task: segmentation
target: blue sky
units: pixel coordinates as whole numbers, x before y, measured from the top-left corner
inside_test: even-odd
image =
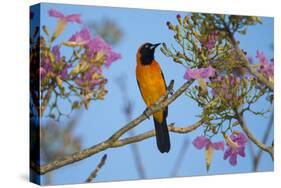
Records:
[[[88,110],[82,114],[75,133],[83,138],[83,148],[89,147],[106,139],[112,134],[126,123],[126,118],[123,113],[123,106],[122,95],[119,88],[115,80],[121,75],[126,75],[126,83],[128,88],[130,100],[133,102],[133,117],[136,117],[142,113],[145,107],[138,89],[135,77],[136,55],[136,51],[141,44],[148,41],[153,43],[162,42],[169,44],[175,44],[172,33],[166,28],[166,21],[176,22],[176,15],[180,12],[172,11],[162,11],[135,9],[127,9],[103,7],[62,5],[56,4],[43,4],[41,8],[41,25],[47,25],[50,31],[53,31],[56,23],[56,19],[48,17],[47,11],[52,7],[66,14],[81,13],[83,21],[99,21],[104,18],[108,18],[114,20],[124,32],[124,36],[120,43],[114,47],[114,50],[122,54],[122,59],[114,63],[105,73],[109,81],[107,85],[109,92],[104,101],[93,102]],[[81,161],[54,171],[53,184],[81,183],[88,177],[90,173],[96,166],[103,154],[107,153],[108,157],[105,165],[99,173],[95,181],[112,181],[134,179],[138,179],[138,174],[134,163],[130,146],[126,146],[121,148],[111,149],[102,152]],[[191,143],[196,136],[203,134],[201,128],[189,134],[178,134],[170,133],[171,139],[171,151],[167,154],[161,154],[156,148],[155,138],[151,138],[138,143],[145,170],[148,178],[154,178],[169,177],[178,156],[179,151],[185,138]],[[239,158],[237,166],[233,167],[226,161],[223,160],[223,152],[215,152],[210,172],[206,173],[204,158],[204,152],[196,149],[191,145],[189,145],[187,153],[179,170],[178,176],[189,176],[231,173],[250,172],[252,168],[251,158],[247,149],[246,158]],[[273,57],[273,53],[270,47],[273,42],[273,18],[263,18],[263,24],[251,27],[246,36],[237,35],[237,39],[241,41],[241,47],[248,52],[249,55],[255,56],[257,50],[263,50],[268,57]],[[197,121],[196,115],[200,114],[201,110],[195,103],[186,97],[182,96],[175,102],[169,106],[169,111],[168,122],[175,122],[177,126],[184,126],[189,125]],[[173,63],[172,60],[164,56],[158,48],[155,55],[156,60],[161,64],[167,83],[173,78],[175,81],[175,89],[184,83],[183,75],[185,70],[178,64]],[[250,128],[257,138],[261,139],[269,119],[259,118],[249,115],[246,119]],[[83,26],[76,24],[69,24],[64,33],[57,40],[57,42],[68,39],[73,33],[81,29]],[[268,171],[273,170],[273,164],[269,155],[264,153],[259,168],[260,171]],[[143,122],[134,130],[137,134],[154,128],[152,119]],[[268,104],[261,100],[256,106],[256,108],[262,108]],[[63,53],[68,54],[68,50],[65,47]],[[221,140],[222,138],[218,136],[213,140]],[[181,12],[182,15],[190,14]],[[269,140],[272,140],[272,132]]]

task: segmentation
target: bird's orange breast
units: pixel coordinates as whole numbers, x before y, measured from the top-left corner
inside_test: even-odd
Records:
[[[141,91],[142,96],[147,106],[151,105],[158,100],[160,96],[164,95],[166,92],[166,87],[164,78],[163,78],[161,70],[159,64],[155,61],[154,61],[149,65],[142,65],[138,63],[137,66],[136,71],[138,83]]]

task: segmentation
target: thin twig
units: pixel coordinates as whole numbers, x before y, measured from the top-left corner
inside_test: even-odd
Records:
[[[256,156],[254,150],[252,143],[251,145],[250,143],[250,147],[253,159],[253,171],[257,171],[259,165],[260,159],[263,153],[263,150],[260,149],[257,153]],[[266,131],[263,136],[262,143],[266,144],[267,141],[270,134],[271,130],[273,126],[273,113],[270,118],[270,120],[267,127]]]
[[[183,162],[185,158],[185,156],[187,152],[189,144],[189,140],[187,138],[183,141],[182,146],[180,150],[175,164],[173,169],[171,173],[171,177],[175,177],[178,173],[179,170],[182,165]]]
[[[91,147],[75,153],[71,155],[62,157],[54,161],[44,165],[40,166],[36,166],[35,170],[40,174],[44,174],[48,172],[76,162],[82,160],[91,156],[97,153],[105,150],[114,146],[116,146],[116,142],[121,142],[117,140],[127,132],[138,125],[150,116],[155,113],[166,107],[173,102],[186,91],[186,89],[194,82],[191,80],[182,85],[173,95],[168,98],[167,97],[171,90],[171,85],[173,85],[173,82],[170,83],[168,89],[167,93],[159,98],[155,104],[146,109],[145,114],[140,115],[135,119],[128,123],[112,135],[111,137],[104,141]],[[183,128],[169,127],[170,130],[175,131],[183,132],[188,128]],[[147,138],[156,135],[150,132],[150,136],[142,135]],[[139,141],[137,140],[130,140],[130,143]],[[146,138],[142,138],[136,137],[142,140]],[[128,144],[129,142],[125,144],[124,145]]]
[[[274,158],[273,153],[273,147],[267,146],[258,140],[252,133],[249,129],[245,121],[244,120],[243,115],[237,111],[236,112],[236,117],[241,127],[246,134],[249,139],[262,150],[268,152],[272,158],[272,159]]]
[[[251,156],[253,163],[252,162],[252,167],[253,171],[257,171],[255,169],[255,160],[256,156],[254,148],[254,144],[252,142],[248,142],[249,150],[249,152]],[[259,150],[262,151],[264,150]]]
[[[146,178],[146,175],[144,167],[143,162],[141,155],[141,153],[139,149],[139,147],[137,143],[137,142],[131,145],[133,155],[137,170],[138,173],[140,178],[142,179]],[[130,137],[135,136],[134,130],[129,131],[128,133]]]
[[[107,156],[108,155],[104,154],[99,163],[96,167],[95,169],[86,180],[85,182],[88,183],[92,182],[96,177],[98,173],[105,163],[107,158]]]
[[[124,105],[124,113],[126,117],[127,122],[130,122],[132,119],[133,104],[129,98],[128,92],[125,81],[126,79],[124,75],[124,74],[117,79],[117,84],[119,85],[121,93],[122,93]],[[147,176],[146,175],[140,151],[139,152],[139,147],[137,143],[133,143],[135,144],[131,144],[131,146],[133,157],[136,167],[139,178],[143,179]],[[135,136],[135,133],[133,129],[129,131],[128,132],[129,137]]]

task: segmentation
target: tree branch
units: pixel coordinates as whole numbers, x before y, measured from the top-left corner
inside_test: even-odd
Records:
[[[116,132],[108,139],[102,142],[91,147],[75,153],[71,155],[62,157],[54,161],[47,164],[41,166],[37,165],[34,170],[40,174],[44,174],[48,172],[76,162],[84,159],[93,155],[97,153],[105,150],[112,147],[117,147],[117,145],[121,143],[117,140],[125,133],[135,127],[147,118],[147,116],[150,116],[156,112],[166,107],[177,99],[181,94],[185,92],[188,87],[194,82],[191,80],[182,85],[173,95],[168,98],[167,99],[168,95],[172,89],[173,85],[173,81],[168,85],[168,90],[165,95],[161,96],[153,105],[146,109],[145,114],[144,113],[138,117],[127,124]],[[127,144],[130,143],[140,141],[147,138],[151,137],[156,133],[148,132],[150,133],[139,135],[135,141],[127,137]],[[170,125],[169,128],[172,132],[184,133],[189,132],[189,128],[177,128]],[[191,129],[194,128],[194,124]],[[199,126],[195,127],[196,128],[201,125],[197,125]],[[120,141],[124,141],[124,139]]]
[[[155,136],[155,130],[151,130],[141,134],[131,137],[119,140],[114,142],[111,147],[119,147],[136,142],[138,142],[154,136]],[[168,125],[168,128],[170,132],[179,133],[181,134],[188,133],[196,129],[201,126],[204,122],[202,119],[194,124],[186,127],[175,127],[173,122],[172,124]]]
[[[228,34],[228,37],[233,46],[238,54],[237,55],[241,57],[243,61],[245,66],[250,73],[258,78],[259,81],[265,85],[272,91],[274,91],[274,86],[273,82],[268,82],[268,81],[265,76],[264,76],[260,73],[257,70],[249,61],[247,57],[245,56],[244,52],[240,49],[239,45],[235,39],[233,35],[234,34],[230,32],[228,28],[225,28]]]
[[[85,182],[88,183],[92,182],[96,177],[98,173],[105,163],[107,158],[107,156],[108,155],[104,154],[99,163],[96,167],[95,169],[86,180]]]
[[[236,116],[239,123],[242,129],[246,134],[248,138],[262,150],[268,152],[272,158],[273,160],[274,158],[273,151],[273,147],[267,146],[258,140],[251,132],[247,126],[246,122],[244,120],[243,115],[236,110]]]

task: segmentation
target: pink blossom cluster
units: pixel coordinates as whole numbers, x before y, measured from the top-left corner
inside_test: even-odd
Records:
[[[224,157],[223,155],[224,160],[225,160],[229,159],[229,163],[233,166],[237,165],[237,158],[238,156],[245,157],[245,147],[247,142],[247,138],[244,133],[240,132],[233,132],[226,140],[226,144],[227,148],[225,149],[225,141],[213,142],[207,137],[205,136],[199,136],[194,139],[192,143],[193,144],[195,148],[200,149],[200,150],[204,148],[206,150],[210,149],[210,147],[215,150],[219,150],[224,151]]]
[[[90,60],[96,56],[98,54],[102,54],[104,57],[104,64],[108,69],[112,63],[117,60],[121,58],[121,54],[114,52],[110,46],[100,37],[99,36],[95,37],[92,37],[89,28],[83,28],[82,30],[78,32],[71,36],[70,40],[68,41],[81,44],[85,47],[86,51],[87,59],[89,60],[89,64],[90,66],[89,71],[78,77],[75,80],[77,84],[82,86],[86,84],[92,89],[92,88],[101,83],[105,83],[107,80],[102,77],[102,68],[100,64],[90,63]]]
[[[272,60],[270,61],[268,60],[263,52],[257,51],[256,59],[257,57],[259,61],[258,67],[258,71],[263,74],[266,78],[271,79],[273,78],[274,74],[274,61]]]
[[[54,77],[58,77],[63,80],[74,79],[76,84],[82,87],[88,87],[89,89],[93,89],[98,85],[106,83],[107,81],[103,75],[103,65],[108,69],[112,63],[121,58],[121,54],[114,52],[109,44],[107,44],[100,36],[93,37],[91,33],[89,28],[85,27],[81,31],[77,32],[71,36],[68,42],[73,43],[80,46],[84,51],[85,55],[79,60],[78,59],[79,63],[86,62],[88,67],[87,70],[80,74],[78,74],[73,77],[70,76],[71,69],[73,65],[65,61],[65,58],[61,56],[60,45],[57,45],[52,48],[49,55],[45,55],[41,58],[40,75],[41,80],[44,80],[48,75]],[[66,15],[54,9],[50,9],[48,12],[50,16],[67,22],[71,22],[81,24],[82,22],[80,14],[76,14]],[[97,55],[101,58],[98,63],[94,60]]]

